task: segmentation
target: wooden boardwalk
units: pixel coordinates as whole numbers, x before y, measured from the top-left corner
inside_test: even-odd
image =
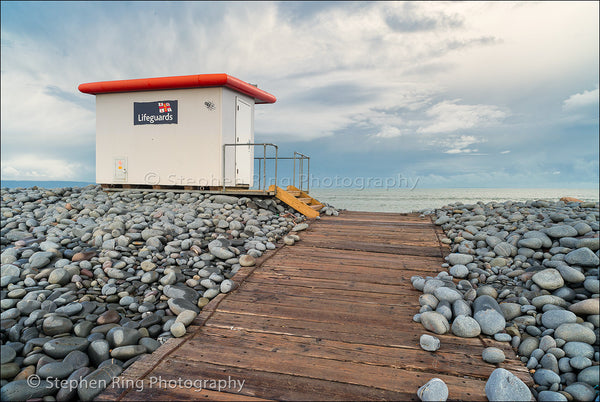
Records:
[[[419,309],[419,292],[411,287],[410,277],[414,275],[435,275],[449,250],[439,240],[444,233],[429,221],[416,215],[356,212],[344,212],[338,217],[326,217],[312,223],[309,229],[300,233],[301,241],[295,245],[282,247],[261,257],[256,267],[242,268],[234,279],[242,285],[228,295],[219,295],[206,306],[183,338],[171,339],[154,353],[135,363],[97,399],[104,400],[135,400],[146,401],[171,399],[252,400],[417,400],[416,390],[431,378],[440,377],[448,386],[451,400],[486,400],[484,389],[486,379],[496,367],[505,367],[531,386],[533,379],[508,345],[485,337],[465,339],[447,335],[440,335],[441,347],[435,354],[419,348],[419,335],[428,332],[411,318]],[[504,350],[508,360],[499,365],[486,364],[481,358],[482,348],[494,345]],[[210,378],[229,383],[222,391],[198,388],[211,388]],[[165,381],[180,381],[181,387],[172,387]],[[245,381],[240,392],[238,384],[232,381]]]

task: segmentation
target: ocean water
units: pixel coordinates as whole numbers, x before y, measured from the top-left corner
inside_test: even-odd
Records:
[[[522,201],[543,199],[556,201],[565,196],[574,197],[584,201],[599,201],[599,194],[598,189],[495,189],[491,188],[481,189],[356,189],[321,189],[317,188],[310,191],[310,195],[321,201],[328,203],[337,208],[360,211],[379,212],[409,212],[441,207],[452,203],[461,202],[465,204],[471,204],[480,201],[485,203],[495,201]]]
[[[556,201],[565,196],[574,197],[584,201],[599,201],[599,189],[496,189],[492,188],[480,189],[420,189],[396,188],[390,189],[360,188],[329,188],[325,189],[315,188],[310,190],[310,195],[337,208],[360,211],[381,212],[409,212],[442,207],[442,206],[458,202],[468,204],[480,201],[485,203],[495,201],[522,201],[543,199]],[[94,183],[86,182],[64,181],[6,181],[1,181],[1,187],[15,188],[36,186],[46,188],[85,186]]]

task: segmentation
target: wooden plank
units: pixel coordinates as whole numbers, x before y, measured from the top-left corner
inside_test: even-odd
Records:
[[[329,279],[334,274],[337,280],[348,281],[359,281],[363,283],[386,284],[400,286],[406,283],[407,280],[410,281],[410,277],[416,275],[423,275],[424,271],[414,270],[372,269],[346,267],[336,270],[334,266],[329,266],[321,264],[305,264],[302,268],[294,264],[287,261],[286,265],[280,265],[270,264],[269,269],[273,273],[301,278]]]
[[[405,288],[395,285],[376,283],[354,282],[348,282],[343,280],[333,279],[309,278],[299,277],[277,273],[271,270],[267,272],[262,271],[253,273],[252,281],[257,281],[269,283],[290,284],[297,286],[302,286],[315,288],[362,291],[364,292],[396,295]]]
[[[244,347],[297,355],[374,365],[379,365],[414,370],[421,370],[425,367],[431,367],[433,371],[450,375],[466,375],[476,378],[487,379],[496,366],[482,361],[481,356],[475,356],[464,351],[457,350],[445,344],[436,353],[423,353],[422,349],[418,347],[409,348],[403,347],[384,347],[376,345],[353,344],[330,340],[285,335],[281,336],[267,333],[257,333],[210,327],[205,327],[194,338],[189,341],[189,345],[201,348],[211,343],[218,343],[225,346]],[[509,362],[500,366],[508,366]]]
[[[395,322],[390,322],[387,327],[379,326],[369,326],[352,323],[346,324],[305,320],[298,318],[273,317],[253,314],[247,314],[218,311],[204,326],[227,328],[285,335],[291,335],[341,341],[344,342],[395,347],[409,344],[417,347],[420,335],[427,332],[422,327],[412,326],[406,322],[406,318],[400,318]],[[459,338],[448,335],[442,336],[449,345],[467,350],[472,348],[471,352],[481,351],[481,342],[476,338]]]
[[[441,257],[440,249],[425,246],[407,245],[395,245],[375,244],[367,242],[357,241],[329,240],[324,236],[324,240],[302,239],[303,245],[317,247],[340,250],[349,250],[386,253],[401,254],[414,256],[435,257]]]
[[[237,395],[237,400],[245,400],[259,395],[263,398],[268,398],[273,400],[310,401],[335,400],[341,401],[358,400],[417,400],[416,395],[411,395],[406,392],[396,392],[370,387],[293,375],[254,370],[253,368],[242,368],[204,362],[193,362],[193,366],[186,360],[185,362],[169,360],[160,369],[160,374],[163,378],[177,380],[182,377],[203,378],[225,378],[243,382],[243,388]],[[169,390],[154,389],[152,393],[157,395],[158,400],[180,399],[171,397]]]
[[[367,252],[355,250],[348,250],[341,253],[332,253],[330,249],[315,247],[310,247],[303,245],[301,241],[293,246],[293,260],[302,262],[307,261],[311,261],[327,263],[332,263],[338,266],[351,265],[366,266],[376,268],[401,269],[418,268],[431,268],[433,272],[438,272],[442,269],[440,266],[442,262],[438,256],[430,257],[418,257],[393,254]],[[289,254],[279,255],[273,257],[269,262],[278,263],[286,261],[290,261]]]
[[[366,291],[356,291],[321,288],[317,288],[309,286],[302,286],[292,283],[281,284],[276,281],[268,281],[264,280],[265,284],[258,281],[246,281],[240,285],[240,290],[247,292],[255,292],[259,294],[265,290],[270,293],[298,295],[321,299],[325,304],[328,300],[351,301],[359,301],[362,303],[370,303],[384,305],[406,305],[406,294],[379,294]],[[416,290],[413,291],[418,301],[419,294]]]
[[[328,311],[343,313],[352,313],[368,315],[376,314],[389,317],[390,319],[396,318],[399,311],[407,309],[418,309],[419,305],[415,305],[414,295],[406,297],[404,304],[380,304],[368,299],[361,300],[354,297],[350,297],[346,300],[325,299],[318,297],[302,295],[292,292],[286,294],[276,291],[248,292],[238,292],[230,295],[227,299],[227,303],[232,302],[237,302],[249,304],[257,303],[268,304],[279,306],[287,306],[296,307],[301,306],[309,310],[322,308],[323,303],[326,302]]]
[[[416,393],[417,389],[431,378],[436,377],[445,381],[451,394],[458,399],[472,398],[473,391],[478,391],[479,396],[484,397],[483,389],[486,381],[475,379],[450,376],[438,373],[432,374],[398,368],[321,359],[309,356],[291,355],[275,351],[265,351],[243,347],[236,347],[213,344],[198,348],[197,343],[195,348],[178,349],[166,359],[176,365],[188,364],[192,371],[196,363],[205,363],[220,364],[237,367],[278,373],[379,388],[397,392],[405,392]]]

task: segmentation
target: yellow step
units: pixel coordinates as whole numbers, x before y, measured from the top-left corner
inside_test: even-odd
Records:
[[[312,200],[312,198],[308,197],[297,197],[298,200],[308,205],[309,205]]]
[[[274,185],[269,186],[269,191],[275,192],[275,196],[286,204],[293,208],[293,209],[309,218],[315,218],[319,216],[319,212],[315,210],[311,207],[304,203],[300,201],[294,196],[289,192],[278,187]],[[303,193],[304,198],[309,198]],[[292,191],[300,191],[294,188]],[[314,201],[319,204],[317,200]],[[310,197],[313,201],[312,197]]]
[[[309,207],[317,211],[323,208],[324,206],[321,204],[316,204],[314,205],[309,205]]]

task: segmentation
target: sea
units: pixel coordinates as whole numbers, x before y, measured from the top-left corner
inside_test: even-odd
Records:
[[[459,202],[466,204],[471,204],[480,201],[485,203],[490,202],[540,200],[540,199],[556,201],[565,196],[572,197],[585,201],[599,202],[599,189],[527,189],[493,188],[414,189],[402,188],[383,189],[377,188],[315,188],[310,190],[310,195],[339,209],[375,212],[411,212],[437,208]],[[17,188],[25,188],[36,186],[43,188],[76,187],[82,187],[93,183],[81,181],[15,181],[3,180],[0,187]]]

